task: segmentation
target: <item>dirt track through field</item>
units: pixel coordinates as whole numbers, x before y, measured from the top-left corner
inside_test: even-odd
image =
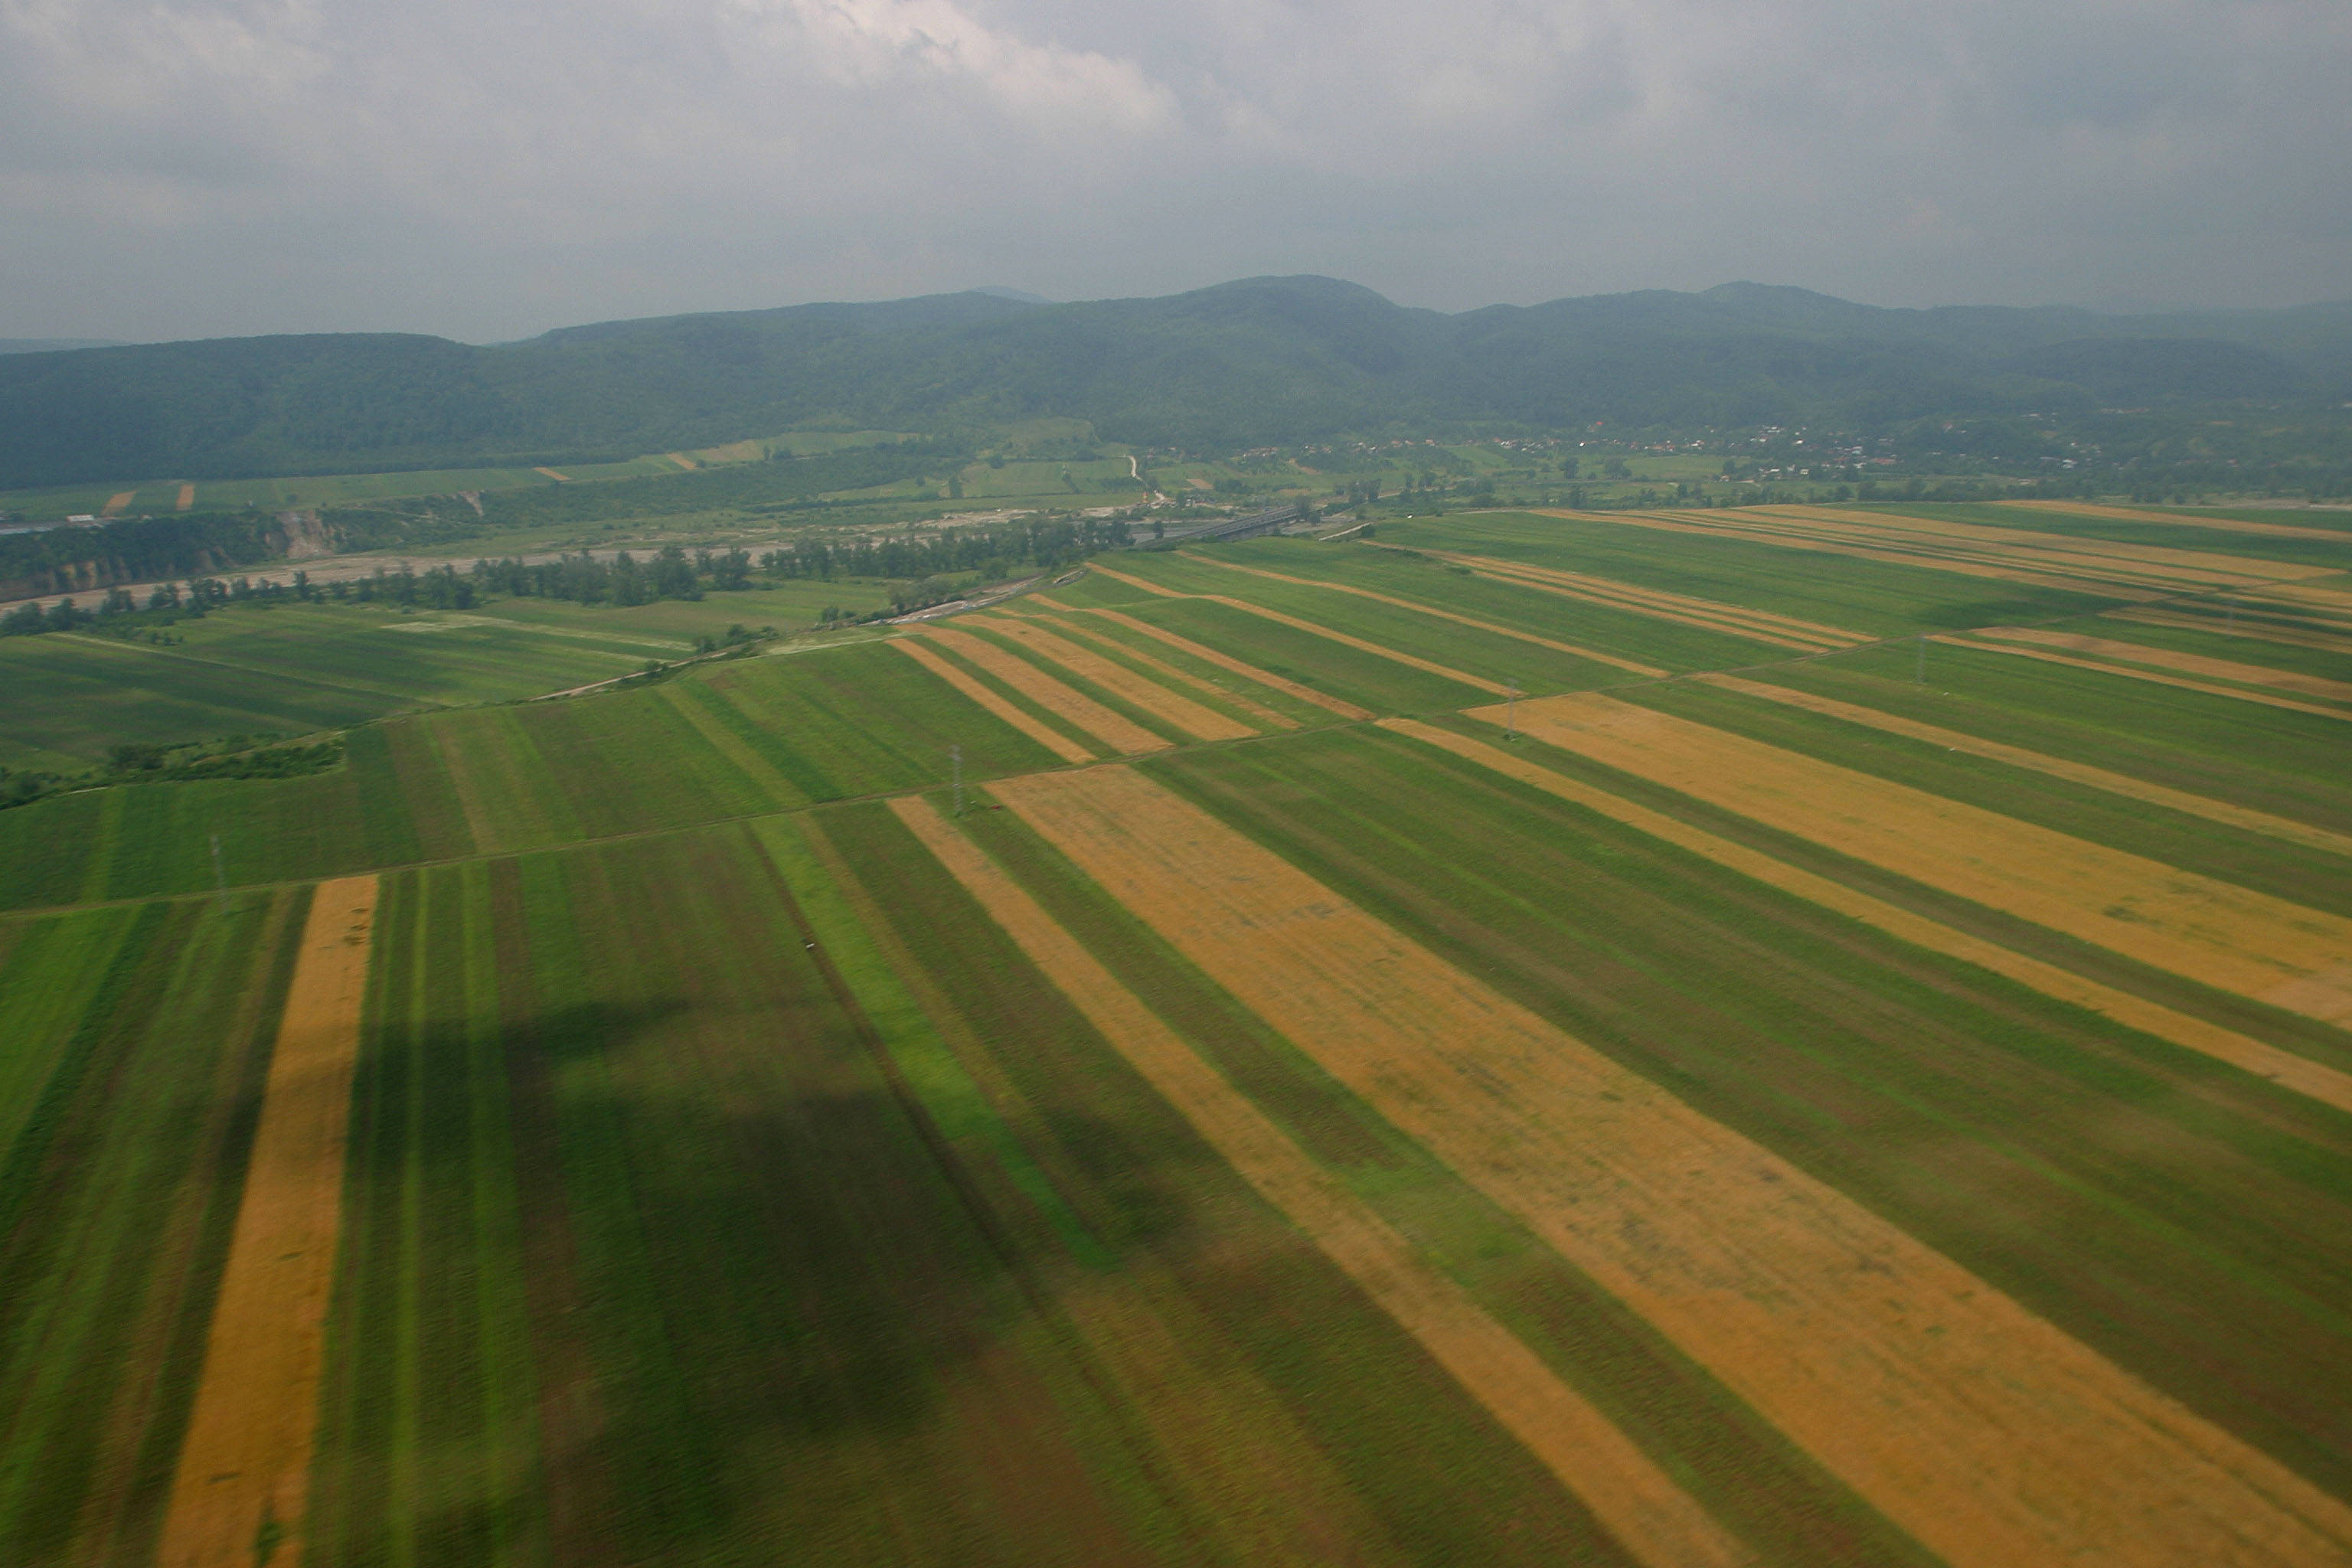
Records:
[[[1079,620],[1066,606],[1056,606],[1064,614],[1052,617],[1032,615],[1028,617],[1040,625],[1050,625],[1055,631],[1098,650],[1113,650],[1122,658],[1142,666],[1169,685],[1184,687],[1238,709],[1269,730],[1296,730],[1299,721],[1226,686],[1220,685],[1120,642]]]
[[[1043,708],[1123,754],[1137,754],[1167,748],[1174,743],[1092,700],[1032,664],[975,636],[944,627],[926,626],[920,632]]]
[[[1778,646],[1809,650],[1851,646],[1871,640],[1863,635],[1739,606],[1622,584],[1615,581],[1512,560],[1453,552],[1424,550],[1419,552],[1467,568],[1486,578],[1659,619],[1729,634]]]
[[[1694,679],[1754,698],[1812,711],[1955,751],[1991,759],[2276,838],[2352,857],[2352,837],[2084,764],[1804,691],[1726,674],[1702,673]]]
[[[966,624],[1013,639],[1052,662],[1202,742],[1246,738],[1259,732],[1244,723],[1209,709],[1132,670],[1032,623],[1008,616],[966,617]]]
[[[1186,552],[1183,559],[1286,584],[1346,594],[1604,664],[1639,675],[1663,678],[1670,672],[1649,665],[1360,587],[1298,577]]]
[[[1034,740],[1066,762],[1085,763],[1097,760],[1094,752],[1013,705],[915,637],[898,637],[889,643],[976,704]]]
[[[2352,683],[2137,643],[2097,637],[2082,634],[2019,627],[1976,628],[1972,637],[2005,642],[2017,642],[2144,665],[2340,702],[2352,702]]]
[[[295,1565],[303,1556],[308,1485],[339,1229],[351,1090],[357,1057],[378,880],[362,876],[326,882],[316,889],[271,1061],[237,1217],[211,1322],[203,1368],[155,1558],[158,1568],[247,1568],[261,1560]]]
[[[1629,1551],[1652,1568],[1717,1568],[1751,1560],[1749,1554],[1643,1452],[1494,1318],[1318,1163],[1142,1003],[1003,871],[924,799],[901,797],[890,807],[1086,1017],[1263,1197],[1309,1237],[1567,1486]]]
[[[1535,738],[1927,885],[2205,984],[2331,1023],[2352,1021],[2352,921],[1660,712],[1586,692],[1525,701],[1517,705],[1516,727]],[[1471,715],[1501,726],[1505,710],[1489,706]]]
[[[2061,1001],[2108,1016],[2129,1027],[2226,1063],[2352,1114],[2352,1075],[2074,973],[1928,919],[1552,771],[1526,758],[1444,729],[1403,718],[1378,722],[1692,852],[1741,874],[1878,929],[1916,947],[1955,957]]]
[[[1306,685],[1253,666],[1236,658],[1115,609],[1095,608],[1076,612],[1101,617],[1263,686],[1352,721],[1371,718],[1371,711]]]
[[[2319,1564],[2352,1553],[2352,1509],[2122,1371],[1893,1226],[1422,949],[1286,862],[1128,768],[1110,767],[992,784],[1021,816],[1234,995],[1681,1347],[1904,1529],[1958,1568],[2023,1568],[2095,1562],[2125,1568],[2178,1568],[2181,1563]]]
[[[1994,503],[2010,507],[2103,519],[2161,523],[2177,526],[2273,536],[2326,540],[2332,542],[2352,542],[2352,531],[2312,528],[2232,519],[2193,517],[2129,508],[2058,500],[2016,500]]]
[[[2252,690],[2165,674],[2156,670],[2081,658],[2038,648],[1995,641],[1977,641],[1958,636],[1937,636],[1932,641],[1978,651],[2004,654],[2102,674],[2136,679],[2273,707],[2336,719],[2352,719],[2352,712]]]

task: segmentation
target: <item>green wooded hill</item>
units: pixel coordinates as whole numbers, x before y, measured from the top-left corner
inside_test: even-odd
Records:
[[[2114,316],[2071,309],[1878,310],[1795,289],[1734,283],[1695,294],[1652,290],[1449,314],[1398,306],[1357,284],[1302,276],[1250,279],[1165,298],[1043,304],[977,291],[875,304],[831,304],[600,323],[489,347],[405,334],[288,335],[0,355],[0,489],[142,476],[195,479],[431,467],[490,460],[572,461],[729,441],[823,422],[940,432],[1041,415],[1086,418],[1108,440],[1202,450],[1414,428],[1835,422],[1864,430],[1928,417],[2247,403],[2315,405],[2352,399],[2352,303],[2271,310]]]

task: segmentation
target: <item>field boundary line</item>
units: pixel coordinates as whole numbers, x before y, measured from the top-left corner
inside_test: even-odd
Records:
[[[2168,670],[2338,702],[2352,702],[2352,684],[2305,674],[2080,633],[2018,626],[1998,626],[1972,629],[1969,636],[2001,642],[2020,642]]]
[[[1118,980],[1003,870],[922,796],[892,800],[890,808],[1087,1020],[1270,1205],[1289,1219],[1561,1482],[1623,1546],[1650,1568],[1724,1568],[1753,1561],[1751,1554],[1618,1428],[1374,1212],[1318,1164]]]
[[[2352,710],[2333,709],[2256,690],[2197,680],[2148,668],[2073,657],[2047,649],[1975,640],[1961,635],[1948,634],[1933,637],[1933,641],[1958,647],[1990,652],[2140,680],[2282,709],[2340,720],[2352,720]]]
[[[924,626],[918,634],[935,642],[1122,755],[1136,755],[1167,749],[1176,743],[1114,711],[1025,659],[970,633],[940,626]]]
[[[1515,559],[1418,546],[1387,545],[1382,548],[1410,551],[1471,569],[1475,574],[1549,590],[1567,596],[1656,618],[1730,633],[1786,647],[1829,649],[1865,644],[1876,639],[1865,634],[1746,605],[1652,588],[1618,580]]]
[[[982,616],[965,618],[962,626],[1003,637],[1050,660],[1060,668],[1153,715],[1197,741],[1231,740],[1259,732],[1240,721],[1207,708],[1189,697],[1116,662],[1102,654],[1057,635],[1054,629],[1029,617]]]
[[[1349,584],[1321,582],[1180,552],[1180,558],[1286,584],[1350,595],[1604,664],[1642,676],[1665,679],[1671,671],[1635,661]]]
[[[247,1568],[270,1542],[296,1563],[308,1545],[306,1510],[339,1237],[351,1093],[358,1056],[379,878],[370,875],[320,882],[313,895],[268,1071],[229,1253],[224,1266],[198,1383],[155,1558],[159,1568]]]
[[[2352,837],[2061,758],[1809,692],[1753,680],[1725,672],[1706,672],[1691,677],[1694,681],[1764,700],[1801,709],[1907,738],[1990,759],[2257,833],[2342,855],[2352,856]]]
[[[1219,604],[1395,662],[1499,696],[1509,696],[1510,687],[1377,644],[1308,620],[1225,595],[1203,595],[1192,596],[1204,602]]]
[[[1257,683],[1350,720],[1362,721],[1374,718],[1372,711],[1292,679],[1257,668],[1237,658],[1192,640],[1112,607],[1087,607],[1073,613],[1098,616]]]
[[[1028,736],[1067,763],[1090,763],[1097,760],[1091,751],[1013,705],[915,637],[890,638],[891,645],[988,712]]]
[[[1300,721],[1248,697],[1184,670],[1150,654],[1105,636],[1065,608],[1059,616],[1046,616],[1023,611],[1022,617],[1090,647],[1107,658],[1116,655],[1148,668],[1168,681],[1186,686],[1206,697],[1229,703],[1276,730],[1297,730]]]
[[[2084,1008],[2140,1032],[2227,1064],[2352,1114],[2352,1075],[2082,976],[1897,906],[1447,729],[1408,719],[1383,719],[1379,726],[1427,742],[1505,776],[1517,780],[1926,950],[1957,958],[2055,999]]]

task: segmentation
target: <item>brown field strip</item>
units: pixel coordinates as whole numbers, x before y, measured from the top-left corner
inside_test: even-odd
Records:
[[[1976,544],[1926,530],[1904,530],[1837,521],[1822,521],[1745,509],[1738,524],[1749,537],[1779,536],[1794,542],[1839,549],[1873,548],[1901,552],[1903,558],[1931,568],[1967,563],[2032,572],[2054,583],[2124,587],[2164,593],[2243,583],[2245,579],[2185,566],[2158,567],[2070,552],[2043,551],[2023,544]]]
[[[1195,595],[1135,576],[1121,573],[1103,565],[1098,562],[1090,562],[1087,569],[1111,580],[1141,589],[1159,596],[1176,598],[1188,598]]]
[[[1902,551],[1871,548],[1824,540],[1798,538],[1778,531],[1712,522],[1703,524],[1667,515],[1636,512],[1591,513],[1537,509],[1542,514],[1714,538],[1733,538],[1793,550],[1832,554],[1992,580],[2081,592],[2084,584],[2079,578],[1918,554]],[[2142,601],[2169,596],[2168,593],[2112,586],[2103,589],[2101,596]]]
[[[2352,683],[2130,642],[2101,638],[2083,634],[2020,627],[1982,627],[1972,630],[1971,637],[2008,642],[2018,642],[2144,665],[2340,702],[2352,702]]]
[[[1018,642],[1057,665],[1200,741],[1220,741],[1252,737],[1259,731],[1236,720],[1205,707],[1099,654],[1077,645],[1034,623],[1012,617],[966,617],[966,625],[986,628]]]
[[[1043,745],[1067,763],[1088,763],[1097,760],[1094,752],[1068,736],[1048,726],[1008,701],[915,637],[892,638],[890,645],[930,671],[976,704]]]
[[[2207,984],[2331,1023],[2352,1021],[2352,921],[1673,716],[1586,692],[1518,702],[1516,727],[1535,738],[1924,884]],[[1504,709],[1489,706],[1471,714],[1501,726]]]
[[[100,515],[110,518],[118,515],[131,504],[137,492],[133,490],[113,494],[102,507]]]
[[[571,482],[568,475],[548,467],[535,467],[533,470],[557,482]]]
[[[1974,754],[2267,836],[2341,855],[2352,856],[2352,837],[2122,774],[1807,692],[1726,674],[1701,673],[1692,679],[1751,697],[1802,709],[1958,752]]]
[[[1001,781],[992,791],[1224,989],[1689,1354],[1895,1522],[1957,1568],[2022,1568],[2095,1562],[2134,1568],[2203,1563],[2319,1564],[2352,1552],[2352,1509],[2080,1344],[1907,1234],[1414,944],[1273,853],[1124,767]]]
[[[925,626],[919,635],[941,645],[1045,709],[1123,754],[1136,754],[1168,748],[1173,742],[1100,704],[1022,658],[970,634],[935,626]]]
[[[2156,670],[2080,658],[2008,643],[1971,640],[1964,637],[1946,635],[1931,638],[1938,643],[1979,651],[2010,655],[2089,671],[2147,681],[2189,690],[2336,719],[2352,719],[2352,712],[2235,687],[2231,687],[2161,673]]]
[[[155,1559],[159,1568],[247,1568],[262,1557],[257,1542],[276,1537],[289,1564],[303,1556],[305,1512],[341,1214],[351,1089],[358,1054],[377,879],[361,876],[321,883],[315,890],[268,1074],[238,1213],[208,1333],[203,1366]]]
[[[1322,582],[1186,553],[1184,559],[1275,581],[1350,595],[1597,662],[1643,676],[1663,678],[1670,673],[1663,668],[1440,609],[1416,602],[1350,585]]]
[[[1055,616],[1039,616],[1026,610],[1020,612],[1036,624],[1049,626],[1057,633],[1092,646],[1097,651],[1109,650],[1150,670],[1164,682],[1186,688],[1239,709],[1258,722],[1271,729],[1296,730],[1298,721],[1251,699],[1241,692],[1212,681],[1109,637],[1082,621],[1061,606],[1065,613]]]
[[[2154,608],[2135,608],[2104,613],[2102,618],[2199,631],[2217,636],[2340,653],[2352,653],[2352,627],[2341,632],[2295,629],[2248,619],[2224,620]]]
[[[1867,924],[1917,947],[1966,962],[2061,1001],[2098,1013],[2137,1031],[2211,1058],[2347,1112],[2352,1112],[2352,1075],[2088,979],[1943,924],[1578,781],[1494,746],[1414,720],[1387,719],[1378,722],[1690,851],[1743,875]]]
[[[1370,710],[1287,678],[1260,668],[1230,655],[1112,608],[1093,608],[1077,612],[1101,617],[1260,685],[1350,720],[1362,720],[1373,717]]]
[[[1850,646],[1875,640],[1864,634],[1755,608],[1644,587],[1612,579],[1508,559],[1421,548],[1417,552],[1468,567],[1483,574],[1503,574],[1529,580],[1521,585],[1546,585],[1579,597],[1650,614],[1654,617],[1738,632],[1793,646],[1818,644],[1824,647]]]
[[[1316,1162],[1164,1023],[926,799],[900,797],[890,807],[1087,1020],[1273,1207],[1304,1233],[1559,1479],[1630,1552],[1652,1568],[1717,1568],[1753,1557],[1613,1425],[1367,1205]]]
[[[175,503],[175,510],[181,511],[190,510],[194,505],[197,488],[192,483],[184,483],[178,489]]]
[[[665,456],[685,471],[696,471],[701,465],[680,452],[670,452]]]
[[[2114,520],[2151,522],[2251,534],[2323,540],[2344,543],[2352,538],[2347,531],[2231,519],[2191,517],[2123,507],[2057,500],[2015,500],[1994,503],[2001,506]]]
[[[1994,558],[2075,567],[2094,572],[2140,571],[2155,578],[2218,584],[2231,578],[2260,584],[2324,575],[2333,568],[2158,545],[2137,544],[2077,536],[1989,526],[1948,519],[1921,519],[1893,514],[1785,506],[1759,509],[1765,515],[1787,518],[1810,525],[1835,526],[1866,535],[1895,536],[1944,548],[1965,548],[1983,552]]]

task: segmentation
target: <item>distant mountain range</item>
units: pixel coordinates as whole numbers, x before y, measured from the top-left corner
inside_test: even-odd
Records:
[[[89,348],[123,346],[120,340],[91,339],[16,339],[0,338],[0,355],[71,351]]]
[[[199,479],[525,460],[541,463],[715,444],[813,425],[955,433],[1042,415],[1087,418],[1108,440],[1202,451],[1397,432],[1823,424],[1868,432],[1915,419],[2042,412],[2067,417],[2116,405],[2315,405],[2352,400],[2352,302],[2273,310],[2116,315],[2071,308],[1882,310],[1796,289],[1733,283],[1695,294],[1652,290],[1449,314],[1398,306],[1365,288],[1327,278],[1252,279],[1164,298],[1046,304],[1003,290],[597,323],[490,347],[402,333],[279,336],[9,353],[0,359],[0,488],[135,478]]]

